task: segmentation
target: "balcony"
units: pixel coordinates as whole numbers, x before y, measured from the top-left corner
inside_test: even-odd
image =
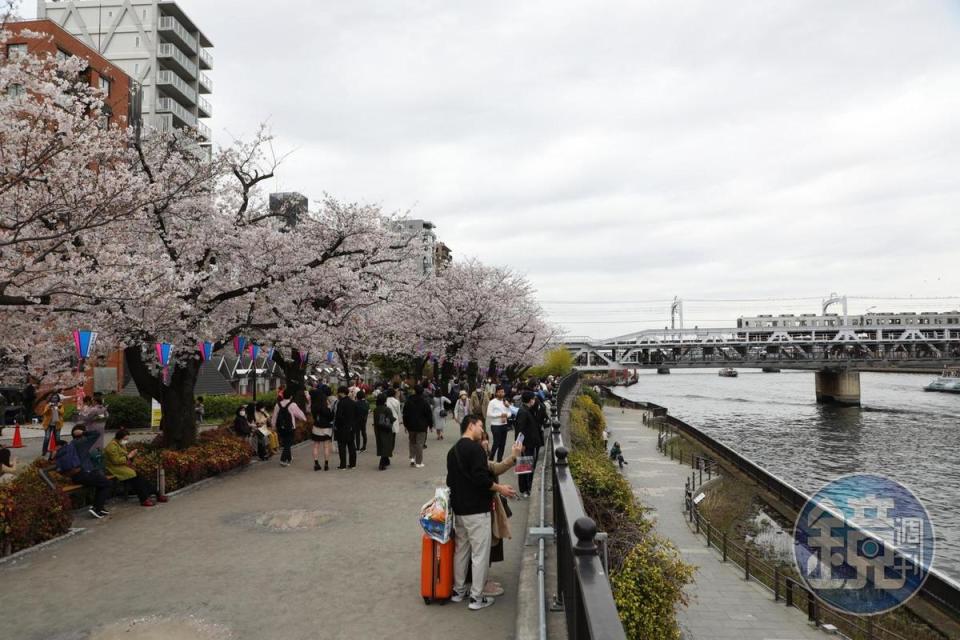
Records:
[[[194,127],[198,126],[196,117],[172,98],[160,97],[157,101],[157,111],[171,113],[177,119],[181,121],[179,126]]]
[[[196,78],[198,72],[197,65],[191,60],[175,45],[171,43],[161,43],[158,47],[157,57],[161,59],[192,79]]]
[[[202,97],[198,97],[200,98],[196,101],[199,109],[199,116],[208,118],[212,116],[212,107],[209,101]]]
[[[162,16],[159,21],[158,26],[158,31],[163,32],[164,36],[186,50],[190,53],[196,53],[198,49],[198,43],[196,38],[173,16]]]
[[[174,72],[170,70],[160,70],[157,75],[157,86],[162,85],[165,92],[182,102],[193,104],[197,102],[197,94],[195,90]]]
[[[201,48],[199,51],[200,68],[206,70],[212,69],[213,63],[212,55],[207,48]]]
[[[208,94],[212,93],[213,85],[211,80],[205,73],[199,72],[199,93],[204,94]]]
[[[208,142],[212,140],[211,130],[208,126],[202,123],[198,122],[196,127],[199,135],[202,139]]]

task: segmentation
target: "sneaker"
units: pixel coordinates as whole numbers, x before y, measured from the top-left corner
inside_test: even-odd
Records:
[[[282,467],[286,467],[290,464],[288,462],[282,461],[280,463],[281,468]]]
[[[454,591],[452,596],[450,597],[451,602],[457,603],[461,602],[466,598],[466,594],[460,594]]]
[[[424,468],[426,465],[422,463],[420,464],[414,464],[415,468]]]
[[[99,512],[103,515],[109,515],[110,513],[110,511],[105,508],[101,508]]]
[[[141,506],[146,507],[151,507],[155,506],[155,504],[152,500],[148,499],[141,503]]]
[[[346,466],[342,465],[338,465],[337,468],[338,470],[342,470],[347,468]]]
[[[167,496],[165,495],[158,495],[156,499],[157,503],[167,503],[169,500]]]
[[[411,464],[411,465],[415,464],[415,460],[414,458],[410,458],[409,461]]]
[[[414,460],[411,460],[410,463],[410,467],[415,467],[417,466]]]
[[[482,594],[485,597],[493,597],[500,596],[504,594],[504,590],[502,586],[498,583],[494,581],[487,581],[484,587]]]
[[[94,517],[98,519],[102,519],[105,515],[106,514],[102,514],[92,507],[89,509],[89,513]]]
[[[471,597],[468,607],[471,610],[479,610],[493,605],[495,601],[492,597],[483,596],[478,600]]]

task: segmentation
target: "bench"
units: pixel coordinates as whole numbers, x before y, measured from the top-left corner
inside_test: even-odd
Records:
[[[87,487],[83,485],[68,482],[65,484],[58,484],[48,473],[55,470],[55,464],[50,461],[43,461],[37,467],[38,473],[43,481],[54,491],[60,491],[66,495],[71,496],[78,493]],[[116,481],[116,477],[111,474],[105,472],[105,477],[112,482]],[[123,489],[127,486],[123,484]]]

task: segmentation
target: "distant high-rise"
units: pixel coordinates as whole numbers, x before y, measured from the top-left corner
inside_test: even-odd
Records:
[[[50,19],[121,69],[143,88],[142,114],[144,124],[165,131],[188,128],[196,130],[203,146],[211,143],[211,129],[200,120],[213,116],[211,105],[203,96],[212,93],[212,81],[203,71],[212,69],[211,42],[183,11],[178,3],[168,0],[38,0],[38,17]]]
[[[287,227],[295,227],[301,219],[307,215],[308,211],[308,200],[306,196],[296,192],[279,192],[269,194],[269,208],[271,213],[280,215]]]
[[[434,231],[435,225],[431,222],[419,219],[409,219],[396,222],[400,232],[413,237],[413,241],[420,246],[422,271],[423,275],[429,275],[435,273],[435,250],[437,237]]]

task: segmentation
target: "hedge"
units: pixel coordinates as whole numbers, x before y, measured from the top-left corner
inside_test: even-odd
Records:
[[[205,421],[214,421],[232,418],[240,407],[244,407],[252,401],[252,397],[236,395],[212,395],[203,397]],[[276,391],[258,393],[257,402],[264,402],[268,411],[272,411],[276,401]]]
[[[606,426],[602,410],[588,395],[582,395],[573,402],[570,418],[572,450],[569,457],[571,472],[577,484],[587,514],[596,521],[599,530],[607,532],[611,582],[614,597],[626,635],[631,639],[676,640],[681,636],[675,613],[677,604],[687,604],[683,587],[693,579],[694,567],[683,562],[674,544],[654,532],[652,522],[645,518],[645,508],[636,499],[629,483],[617,470],[604,449],[602,442],[602,433]]]
[[[104,403],[108,410],[108,416],[106,424],[106,429],[117,429],[121,427],[134,428],[145,428],[150,426],[151,420],[151,403],[139,396],[128,396],[115,394],[104,397]]]
[[[54,538],[69,531],[72,520],[70,512],[71,506],[69,498],[61,492],[52,490],[40,477],[34,463],[17,475],[15,479],[0,486],[0,556],[7,555]]]

